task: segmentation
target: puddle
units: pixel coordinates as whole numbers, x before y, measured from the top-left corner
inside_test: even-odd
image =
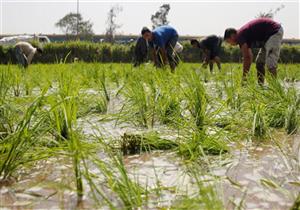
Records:
[[[241,150],[234,150],[232,157],[232,163],[227,168],[213,168],[212,173],[218,176],[223,177],[224,181],[222,184],[225,205],[226,209],[234,209],[234,203],[238,205],[242,199],[244,209],[289,209],[295,200],[300,189],[300,185],[296,186],[290,183],[300,181],[300,170],[292,167],[291,165],[293,157],[299,154],[299,150],[294,152],[294,155],[287,141],[286,143],[287,147],[282,148],[290,157],[285,157],[279,149],[278,147],[270,144],[266,145],[253,143],[246,145]],[[298,136],[293,138],[293,145],[298,144],[300,138]]]

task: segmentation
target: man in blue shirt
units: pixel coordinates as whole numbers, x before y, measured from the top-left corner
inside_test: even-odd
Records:
[[[174,48],[178,40],[178,34],[176,30],[173,27],[165,25],[166,26],[162,26],[158,27],[152,31],[151,31],[146,27],[143,28],[141,33],[142,33],[143,38],[147,41],[148,41],[152,49],[152,58],[156,66],[159,62],[159,60],[154,49],[157,48],[159,49],[159,53],[161,57],[162,61],[162,64],[165,65],[169,63],[172,72],[174,72],[175,68],[176,67],[178,63],[176,57],[175,59],[176,54],[174,50]]]

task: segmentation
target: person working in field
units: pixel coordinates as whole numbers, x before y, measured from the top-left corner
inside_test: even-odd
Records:
[[[245,79],[249,71],[252,61],[253,57],[251,48],[260,48],[256,60],[257,75],[259,84],[263,84],[265,76],[265,63],[269,71],[275,78],[277,75],[277,65],[280,53],[280,49],[283,37],[283,29],[281,25],[271,19],[267,18],[259,18],[249,22],[238,30],[231,28],[226,29],[224,37],[225,41],[232,45],[238,44],[242,52],[243,58],[243,79]]]
[[[159,54],[161,57],[162,62],[162,66],[164,66],[169,63],[172,72],[174,72],[178,62],[175,56],[177,56],[175,51],[174,50],[175,47],[178,40],[178,33],[173,27],[165,25],[166,26],[162,26],[158,27],[152,31],[150,31],[146,26],[142,29],[141,33],[144,39],[148,42],[152,52],[151,53],[154,64],[156,65],[159,63],[159,59],[156,55],[156,50],[154,49],[159,49]]]
[[[36,53],[42,53],[42,49],[33,47],[30,43],[26,42],[19,42],[15,45],[14,50],[15,48],[15,55],[18,63],[24,67],[25,68],[27,68],[29,64],[31,64],[33,58]]]
[[[134,54],[135,54],[134,61],[134,66],[136,67],[140,65],[146,61],[148,53],[148,46],[147,42],[143,37],[139,37],[137,40],[135,47]]]
[[[204,54],[204,59],[203,66],[206,67],[209,63],[210,72],[214,71],[213,70],[213,67],[214,61],[217,65],[219,70],[221,70],[221,62],[219,56],[220,51],[221,49],[222,39],[219,37],[215,35],[210,35],[200,40],[200,43],[198,40],[194,39],[191,40],[191,44],[194,48],[198,48],[202,50]]]

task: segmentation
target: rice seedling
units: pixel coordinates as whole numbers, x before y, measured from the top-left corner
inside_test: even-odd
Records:
[[[287,111],[286,116],[285,131],[286,129],[287,134],[295,134],[297,132],[299,125],[299,116],[298,109],[296,107],[298,106],[290,106]]]
[[[265,112],[267,117],[266,120],[269,126],[277,128],[285,128],[288,134],[292,134],[295,129],[296,131],[299,124],[299,114],[297,110],[299,110],[299,95],[294,87],[286,87],[279,82],[281,81],[269,79],[269,86],[265,91],[264,89],[260,90],[258,94],[256,94],[258,99],[264,103],[266,107],[266,111]]]
[[[277,135],[297,134],[299,130],[299,110],[300,103],[299,90],[294,82],[285,83],[282,78],[297,78],[296,65],[288,66],[285,72],[280,72],[277,81],[269,78],[265,87],[258,87],[254,71],[250,73],[248,81],[242,86],[240,69],[234,64],[223,64],[224,71],[213,74],[197,70],[197,64],[184,64],[179,66],[175,73],[155,69],[151,64],[137,68],[124,64],[87,64],[78,62],[72,64],[32,65],[24,75],[16,66],[0,66],[0,177],[3,182],[15,176],[22,179],[21,171],[25,168],[29,171],[31,167],[40,164],[37,160],[53,161],[49,157],[61,157],[67,159],[71,181],[66,188],[76,192],[78,200],[84,203],[87,199],[91,204],[91,208],[120,209],[142,209],[159,208],[182,209],[225,209],[222,196],[223,189],[219,189],[223,182],[222,178],[211,174],[210,164],[219,157],[231,159],[235,155],[237,144],[244,149],[243,143],[252,137],[264,140],[264,144],[272,144],[274,139],[279,142]],[[180,160],[177,166],[182,168],[161,173],[165,177],[169,173],[178,173],[187,167],[187,173],[183,175],[191,178],[193,186],[188,193],[182,193],[177,185],[166,187],[160,179],[160,171],[156,171],[156,179],[152,185],[138,182],[140,174],[133,174],[128,161],[135,158],[146,159],[152,155],[154,150],[162,150],[158,154],[170,153]],[[166,191],[176,194],[174,199],[169,202],[169,206],[160,205]],[[55,189],[63,195],[63,188],[56,187]],[[294,162],[286,156],[285,163]],[[268,184],[265,178],[262,184]],[[222,154],[233,151],[226,156]],[[54,180],[58,186],[59,180]],[[202,177],[211,177],[208,180]]]
[[[300,196],[299,194],[297,198],[290,209],[291,210],[299,210],[300,208]]]
[[[98,143],[105,152],[107,156],[106,160],[101,159],[95,154],[91,153],[88,155],[92,165],[98,169],[105,178],[105,186],[97,185],[96,179],[92,179],[91,173],[87,176],[89,169],[85,164],[85,177],[89,180],[89,185],[95,194],[100,196],[111,209],[117,209],[121,208],[126,209],[131,209],[140,208],[147,203],[147,190],[146,190],[133,180],[130,178],[126,168],[125,167],[121,154],[116,153],[112,150],[111,146],[104,142],[102,138],[96,137],[98,139]],[[106,197],[109,193],[112,197]]]
[[[12,132],[1,140],[1,148],[0,153],[1,157],[0,166],[0,176],[2,180],[8,179],[17,169],[21,165],[27,162],[35,160],[34,158],[25,156],[29,150],[31,150],[41,137],[46,133],[48,129],[43,126],[44,122],[47,118],[43,115],[35,117],[36,112],[45,96],[42,96],[35,99],[25,112],[23,117]]]
[[[122,112],[129,118],[126,119],[130,119],[134,121],[137,121],[138,125],[145,127],[147,127],[151,124],[149,114],[152,110],[153,104],[147,92],[147,88],[143,82],[137,78],[133,77],[129,78],[123,92],[124,97],[127,99],[122,108]]]
[[[192,73],[187,74],[185,78],[185,85],[187,85],[183,87],[182,86],[184,95],[187,101],[187,108],[192,116],[196,126],[197,126],[199,130],[203,130],[205,123],[206,112],[207,106],[207,97],[204,86],[203,85],[196,73],[190,72]]]
[[[140,135],[134,134],[130,134],[124,133],[121,140],[121,150],[124,156],[125,155],[130,155],[140,153],[141,151],[162,150],[168,150],[176,148],[178,146],[176,142],[173,141],[160,138],[156,133],[148,133]]]
[[[203,180],[205,176],[200,172],[202,171],[200,167],[199,166],[195,164],[191,164],[188,168],[188,169],[187,173],[191,176],[194,181],[194,185],[196,189],[191,189],[191,191],[195,192],[191,195],[187,195],[179,197],[173,204],[171,208],[172,209],[207,209],[205,210],[214,209],[224,209],[222,202],[219,198],[218,192],[217,189],[216,182],[212,176],[211,179],[213,180]]]
[[[264,137],[265,136],[267,132],[267,128],[264,117],[264,111],[262,105],[258,104],[259,105],[252,105],[253,109],[253,115],[252,128],[252,132],[253,136],[260,138]]]
[[[59,82],[58,97],[50,98],[49,102],[51,106],[50,114],[53,118],[52,120],[54,133],[58,140],[62,141],[63,140],[67,141],[68,151],[72,159],[76,186],[78,199],[81,200],[83,193],[83,186],[81,166],[81,162],[83,158],[81,151],[82,144],[81,146],[80,136],[76,130],[76,125],[78,105],[77,104],[78,88],[76,88],[76,84],[73,78],[68,70],[65,70],[65,72],[60,72]]]

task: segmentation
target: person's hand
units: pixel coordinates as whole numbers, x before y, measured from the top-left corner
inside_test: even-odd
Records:
[[[203,63],[201,67],[206,69],[208,65],[208,63]]]
[[[169,65],[169,61],[167,60],[166,60],[163,62],[164,66]]]

